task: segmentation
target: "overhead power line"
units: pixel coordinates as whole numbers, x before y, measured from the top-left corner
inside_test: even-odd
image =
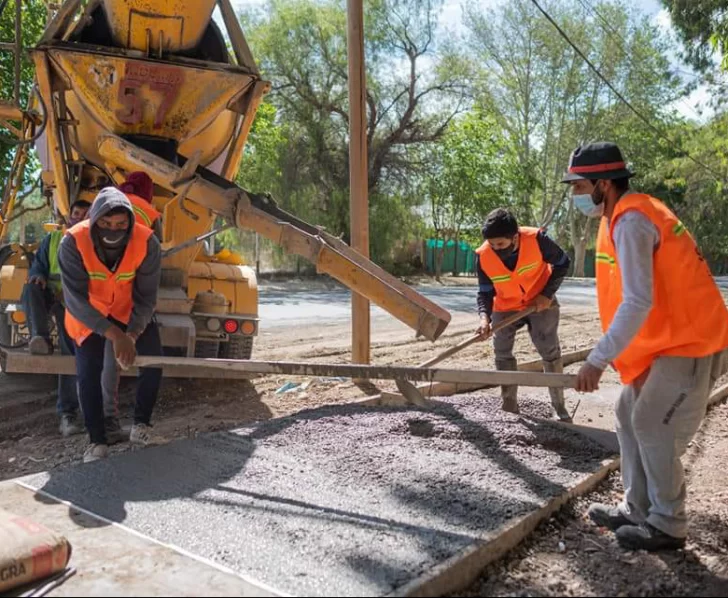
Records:
[[[530,0],[536,7],[558,32],[561,36],[584,61],[589,67],[604,83],[615,95],[623,103],[645,124],[660,138],[675,146],[680,147],[678,143],[663,131],[653,124],[618,91],[614,86],[588,58],[555,21],[545,9],[541,7],[538,0]],[[686,151],[681,149],[682,156],[686,157],[709,172],[719,180],[723,180],[723,176],[704,163],[693,156]]]
[[[621,33],[615,28],[611,24],[607,18],[588,0],[578,0],[584,9],[592,13],[602,24],[602,29],[606,32],[608,36],[613,36],[616,45],[624,57],[629,58],[631,53],[625,48],[630,44]],[[697,117],[698,121],[702,116],[683,98],[676,98],[679,102]],[[652,70],[653,73],[659,75],[659,72]],[[697,75],[692,76],[697,77]]]

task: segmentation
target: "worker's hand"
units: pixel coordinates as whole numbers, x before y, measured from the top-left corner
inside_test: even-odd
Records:
[[[537,312],[545,311],[551,307],[553,300],[552,298],[549,298],[543,295],[537,295],[529,304],[530,307],[534,307]]]
[[[38,275],[34,275],[29,278],[28,282],[32,284],[36,284],[40,286],[44,289],[46,288],[47,283],[46,279],[42,276]]]
[[[491,323],[487,316],[483,316],[480,320],[480,325],[477,332],[479,333],[484,340],[489,337],[491,333]]]
[[[596,367],[585,361],[577,375],[576,390],[580,392],[593,392],[598,389],[600,380],[604,371]]]
[[[125,334],[116,336],[113,340],[113,345],[115,356],[122,368],[126,369],[133,365],[136,355],[135,341],[129,336]]]

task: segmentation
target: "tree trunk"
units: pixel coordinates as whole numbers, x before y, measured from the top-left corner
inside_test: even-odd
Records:
[[[586,239],[582,237],[583,238],[578,238],[574,244],[574,268],[573,275],[574,277],[583,278],[585,274]]]
[[[439,243],[440,239],[436,236],[435,243],[435,261],[435,277],[437,282],[441,282],[442,269],[442,265],[444,257],[445,242],[443,238],[443,244],[442,248],[439,247]]]

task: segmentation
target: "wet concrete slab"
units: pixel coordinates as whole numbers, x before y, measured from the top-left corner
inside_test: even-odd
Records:
[[[548,421],[549,404],[522,397],[520,417],[499,411],[500,400],[491,393],[477,393],[435,400],[431,410],[331,406],[222,433],[217,433],[25,478],[22,483],[166,545],[179,548],[285,595],[366,596],[396,593],[436,567],[567,492],[599,469],[611,451],[574,431]]]

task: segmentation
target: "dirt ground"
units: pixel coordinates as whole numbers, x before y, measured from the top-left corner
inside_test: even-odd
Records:
[[[684,460],[688,474],[688,510],[690,518],[689,541],[685,549],[674,553],[649,554],[644,551],[626,552],[619,548],[613,534],[591,524],[583,515],[591,502],[616,503],[621,497],[621,483],[618,472],[594,492],[571,503],[555,517],[541,525],[531,538],[487,570],[477,583],[459,596],[728,596],[728,483],[722,469],[728,460],[728,405],[723,404],[714,408],[693,441]]]
[[[613,538],[594,529],[581,516],[590,501],[616,501],[620,491],[618,476],[609,480],[593,495],[576,501],[539,529],[529,541],[489,568],[485,575],[465,595],[545,596],[558,595],[668,596],[687,595],[728,595],[728,484],[715,465],[728,459],[728,406],[716,407],[690,449],[690,508],[692,516],[691,542],[687,549],[669,557],[620,552]],[[165,380],[155,415],[155,434],[164,439],[191,437],[203,432],[235,428],[246,423],[279,417],[326,404],[348,402],[382,390],[396,390],[392,382],[359,387],[344,379],[302,379],[279,376],[268,376],[249,381],[195,380]],[[59,437],[55,412],[55,382],[53,377],[0,375],[0,480],[51,469],[81,459],[86,442],[84,435],[66,439]],[[254,359],[324,360],[343,363],[349,361],[350,325],[338,325],[283,328],[257,338]],[[473,333],[477,317],[455,314],[444,336],[435,343],[412,339],[412,333],[396,322],[372,330],[372,363],[417,365]],[[601,331],[594,311],[584,308],[562,308],[561,339],[563,353],[593,346]],[[476,344],[444,363],[453,367],[493,368],[492,343]],[[121,402],[123,422],[129,426],[134,387],[133,380],[126,379],[122,385]],[[516,353],[523,362],[536,357],[525,330],[518,334]],[[289,392],[276,392],[288,382],[300,385]],[[607,374],[604,382],[616,383],[616,375]],[[116,452],[127,450],[126,444],[111,448]]]

